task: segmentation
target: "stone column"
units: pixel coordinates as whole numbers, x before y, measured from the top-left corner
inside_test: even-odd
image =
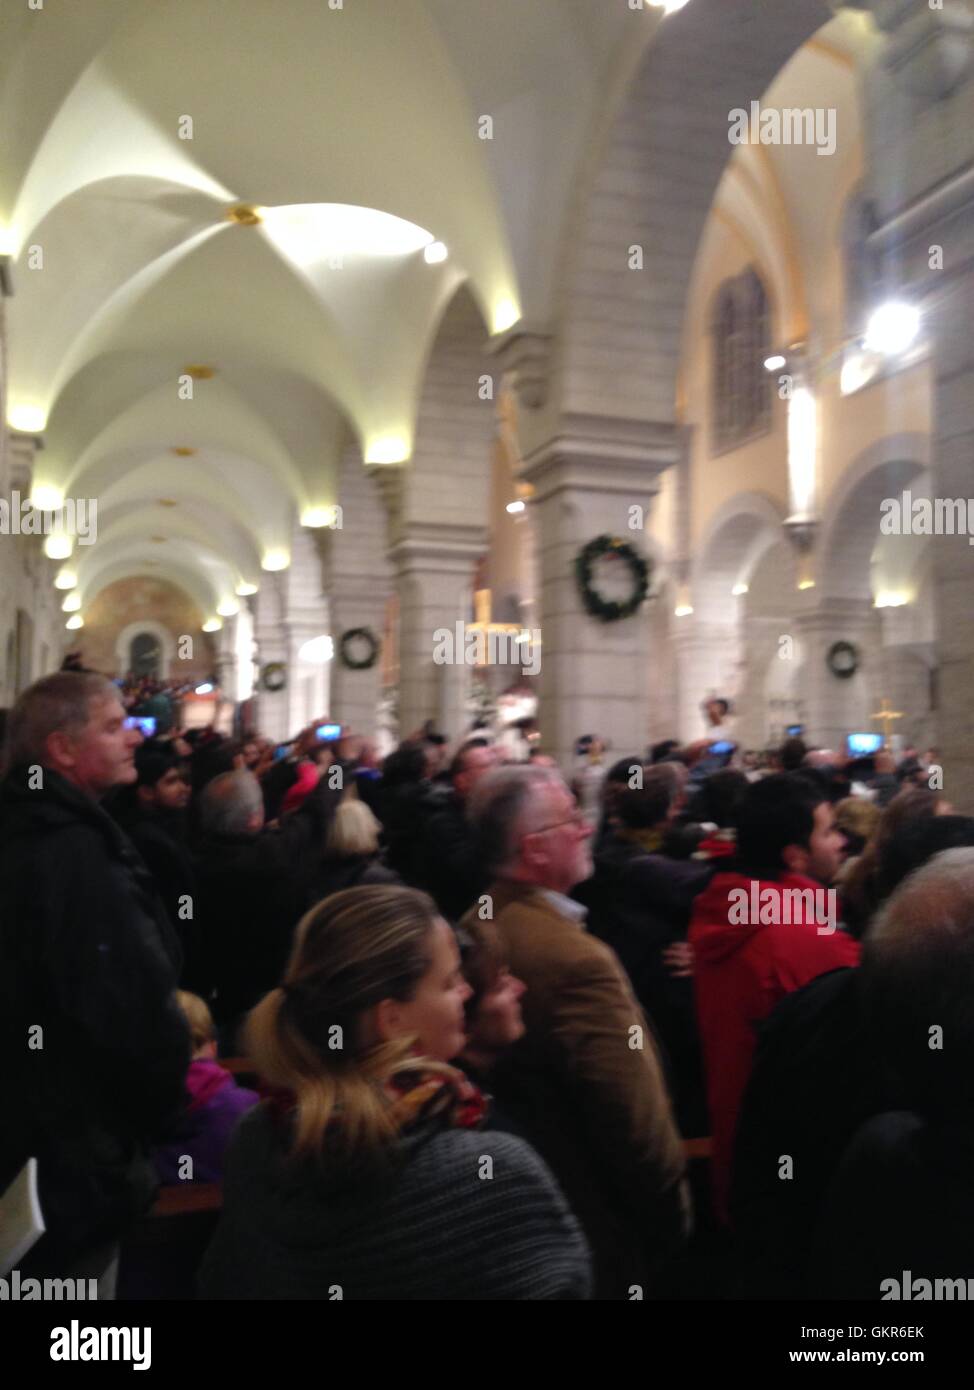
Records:
[[[707,621],[690,614],[676,620],[673,639],[676,651],[678,695],[678,726],[672,734],[687,743],[706,737],[707,728],[702,708],[704,700],[710,696],[729,698],[737,692],[739,681],[740,647],[738,626]]]
[[[540,614],[543,645],[540,675],[542,745],[567,771],[572,765],[574,741],[581,735],[594,732],[608,739],[617,757],[642,750],[648,738],[649,603],[629,618],[606,624],[587,614],[575,574],[575,558],[586,543],[603,533],[617,536],[648,556],[641,529],[630,524],[649,516],[660,473],[676,461],[681,447],[674,429],[638,421],[584,416],[564,416],[555,436],[526,454],[521,476],[536,489],[531,505],[540,559]]]
[[[443,526],[414,524],[403,529],[391,552],[396,571],[400,609],[399,738],[406,738],[431,717],[441,732],[454,739],[466,730],[469,721],[465,706],[470,684],[470,668],[464,663],[465,649],[454,649],[454,661],[436,665],[434,658],[439,630],[455,634],[457,624],[472,621],[472,584],[475,566],[485,544],[481,526]]]
[[[866,84],[866,103],[872,135],[870,189],[880,225],[869,241],[887,291],[912,300],[922,310],[922,335],[930,349],[933,383],[933,499],[974,498],[974,204],[974,107],[971,76],[974,65],[974,22],[969,5],[947,0],[942,8],[900,0],[871,0],[871,7],[886,41]],[[936,616],[938,679],[937,737],[945,791],[959,811],[974,813],[974,550],[965,534],[931,538]]]
[[[331,668],[331,716],[371,739],[377,734],[378,706],[382,691],[381,644],[385,625],[386,609],[392,589],[393,577],[386,546],[387,518],[380,488],[366,470],[358,451],[349,449],[342,461],[340,484],[341,507],[334,527],[318,532],[324,557],[325,581],[335,650]],[[359,628],[368,629],[381,647],[374,666],[362,671],[344,666],[339,649],[342,633]]]
[[[881,627],[879,617],[870,600],[824,597],[816,604],[808,590],[809,606],[793,620],[798,643],[794,659],[801,661],[798,684],[806,742],[844,752],[846,734],[859,731],[881,732],[881,726],[871,718],[882,695]],[[830,648],[838,641],[848,641],[858,649],[860,664],[855,674],[848,678],[836,677],[829,668],[827,659]]]

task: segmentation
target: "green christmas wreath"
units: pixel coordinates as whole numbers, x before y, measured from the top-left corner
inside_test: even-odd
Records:
[[[346,668],[354,670],[364,670],[372,668],[378,659],[380,647],[379,641],[371,629],[364,627],[346,630],[340,637],[339,650],[342,663]],[[366,649],[359,655],[354,655],[355,646]]]
[[[576,576],[585,608],[590,615],[605,623],[627,618],[637,611],[649,594],[651,568],[648,561],[629,544],[615,537],[605,534],[590,541],[577,556],[575,563]],[[628,566],[632,577],[633,587],[631,595],[624,601],[605,599],[592,584],[597,560],[610,555]]]

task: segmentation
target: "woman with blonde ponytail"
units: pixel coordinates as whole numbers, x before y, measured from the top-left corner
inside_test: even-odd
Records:
[[[535,1152],[514,1136],[481,1130],[486,1107],[478,1091],[447,1062],[464,1048],[464,1003],[471,992],[460,972],[456,939],[427,895],[403,887],[373,886],[343,890],[317,905],[302,919],[284,979],[251,1013],[246,1030],[248,1052],[272,1096],[241,1122],[227,1161],[223,1217],[200,1274],[204,1298],[382,1299],[583,1298],[589,1293],[589,1259],[583,1236],[552,1176]]]

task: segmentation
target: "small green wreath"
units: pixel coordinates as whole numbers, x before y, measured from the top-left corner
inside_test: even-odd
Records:
[[[604,534],[589,542],[576,557],[575,571],[584,605],[590,615],[605,623],[621,620],[635,614],[649,594],[651,568],[649,562],[629,544],[617,538]],[[632,576],[633,588],[631,595],[624,601],[605,599],[594,587],[593,578],[596,561],[607,556],[614,557],[628,566]]]
[[[286,667],[283,662],[273,662],[268,664],[263,668],[262,677],[262,682],[265,690],[272,693],[278,692],[284,688],[287,680]]]
[[[341,635],[339,643],[340,658],[345,667],[352,670],[364,670],[372,668],[378,660],[380,645],[377,638],[370,628],[363,627],[348,630]],[[357,644],[363,644],[367,649],[359,656],[352,655],[351,649]]]

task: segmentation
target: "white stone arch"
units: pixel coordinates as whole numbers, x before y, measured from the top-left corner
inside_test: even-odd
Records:
[[[898,496],[923,476],[930,467],[931,445],[929,435],[918,432],[902,432],[886,436],[866,448],[845,470],[830,494],[823,513],[817,550],[816,585],[822,596],[872,599],[870,568],[874,541],[879,539],[880,505],[884,498]]]
[[[144,618],[128,624],[117,636],[115,646],[116,668],[120,675],[124,675],[129,669],[129,657],[132,640],[143,634],[150,634],[159,642],[161,651],[160,670],[160,677],[165,680],[169,677],[172,663],[176,654],[176,646],[174,637],[164,625],[154,619]]]
[[[563,410],[673,422],[682,332],[696,251],[718,186],[734,147],[728,142],[728,112],[760,97],[793,54],[834,15],[828,0],[795,0],[762,8],[759,19],[750,0],[721,0],[689,5],[659,27],[613,123],[589,185],[581,187],[572,225],[559,353]],[[627,249],[635,244],[643,249],[643,271],[632,272]]]
[[[696,551],[691,570],[691,601],[696,615],[701,621],[735,622],[739,606],[732,591],[736,584],[747,584],[766,551],[781,540],[784,512],[780,505],[763,493],[750,491],[734,494],[711,517]]]

